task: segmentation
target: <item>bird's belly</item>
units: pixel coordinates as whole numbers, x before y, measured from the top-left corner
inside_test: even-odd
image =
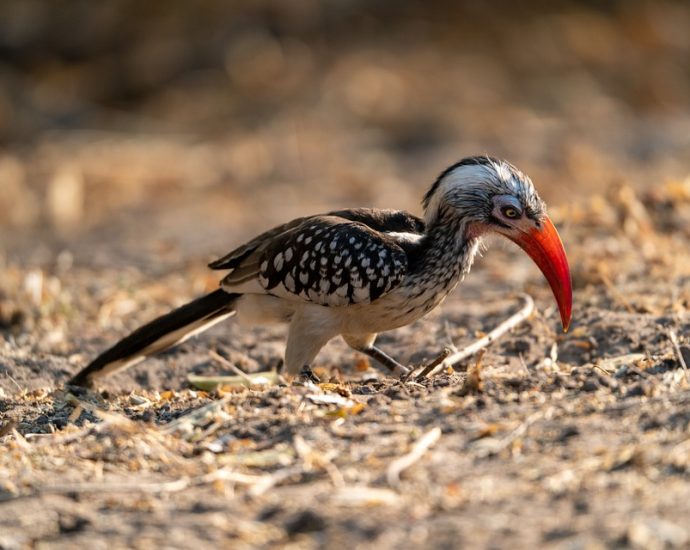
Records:
[[[353,306],[349,306],[343,329],[344,333],[357,333],[361,332],[376,333],[391,330],[405,326],[421,318],[434,309],[442,302],[455,285],[451,288],[438,288],[421,291],[407,292],[403,289],[396,290],[370,304]]]
[[[254,325],[268,323],[284,323],[290,321],[299,304],[272,296],[261,294],[244,294],[238,300],[236,305],[237,317],[240,322],[244,324]]]

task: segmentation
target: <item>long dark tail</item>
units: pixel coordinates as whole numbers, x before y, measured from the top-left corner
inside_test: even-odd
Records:
[[[220,289],[182,306],[142,326],[101,354],[70,380],[68,384],[88,387],[93,385],[96,379],[129,367],[143,360],[147,357],[180,343],[193,335],[203,331],[233,314],[235,302],[242,295],[228,293]]]

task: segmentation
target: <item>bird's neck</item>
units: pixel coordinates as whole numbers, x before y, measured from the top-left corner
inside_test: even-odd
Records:
[[[417,271],[429,274],[433,273],[454,287],[470,270],[477,252],[481,238],[472,231],[469,223],[456,215],[451,215],[445,212],[440,212],[438,216],[434,217],[428,226],[421,246],[417,264]]]
[[[424,315],[441,303],[470,270],[479,245],[479,236],[473,236],[466,223],[456,217],[439,216],[428,225],[424,235],[412,254],[408,252],[411,262],[407,277],[399,293],[406,298],[401,305],[400,322],[407,323]]]

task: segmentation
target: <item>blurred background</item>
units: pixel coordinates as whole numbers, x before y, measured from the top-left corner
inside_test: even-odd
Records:
[[[462,156],[487,153],[507,158],[529,174],[551,206],[564,208],[621,183],[644,188],[686,178],[690,170],[690,3],[667,1],[524,2],[360,0],[147,1],[129,0],[3,0],[0,5],[0,246],[6,261],[42,265],[68,250],[71,260],[101,265],[148,265],[167,256],[204,258],[223,253],[257,231],[297,215],[346,206],[363,205],[419,210],[419,198],[439,171]]]

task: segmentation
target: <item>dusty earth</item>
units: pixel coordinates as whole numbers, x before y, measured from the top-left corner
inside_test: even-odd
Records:
[[[690,74],[688,70],[690,8],[682,2],[551,2],[529,10],[521,3],[443,2],[434,3],[354,2],[341,3],[279,2],[196,3],[190,15],[179,1],[171,14],[167,2],[114,1],[54,3],[10,0],[0,3],[0,361],[0,548],[198,548],[208,547],[363,548],[689,548],[690,536],[690,382],[683,361],[690,364]],[[532,176],[562,234],[573,272],[574,306],[572,330],[563,335],[546,282],[522,252],[495,241],[458,290],[426,320],[379,337],[381,347],[404,362],[418,365],[448,347],[463,348],[520,309],[522,292],[535,297],[536,312],[485,352],[428,379],[401,382],[382,376],[341,341],[333,341],[317,358],[320,386],[226,384],[206,390],[191,385],[189,375],[234,375],[228,361],[246,373],[271,372],[280,364],[285,329],[240,327],[231,320],[159,357],[104,381],[99,393],[71,393],[63,384],[94,355],[141,323],[218,285],[204,265],[261,230],[300,215],[350,206],[406,208],[419,213],[419,199],[439,170],[461,156],[487,152],[508,158]]]
[[[42,271],[8,264],[3,279],[0,468],[0,547],[184,547],[202,545],[309,547],[355,545],[362,547],[551,546],[574,548],[621,547],[658,548],[690,546],[687,518],[690,513],[690,384],[678,356],[690,362],[690,349],[683,344],[689,328],[690,264],[682,233],[690,208],[690,183],[659,186],[654,194],[637,194],[626,186],[567,210],[552,209],[571,257],[575,291],[574,323],[568,335],[559,333],[556,309],[537,270],[518,251],[495,242],[460,289],[429,318],[379,338],[382,347],[411,364],[419,364],[450,344],[461,348],[514,313],[522,303],[514,294],[522,290],[536,296],[537,313],[489,348],[487,354],[425,380],[401,382],[381,376],[339,340],[330,344],[318,359],[319,386],[270,385],[250,387],[229,384],[207,392],[189,386],[188,374],[234,374],[208,354],[213,349],[249,374],[277,367],[285,331],[280,327],[251,329],[229,322],[164,355],[106,380],[99,394],[70,394],[61,385],[93,354],[129,328],[215,284],[215,275],[204,270],[202,258],[177,260],[177,252],[162,251],[159,262],[135,270],[100,267],[97,258],[77,264],[64,252]],[[402,470],[399,460],[417,447],[425,451]]]

